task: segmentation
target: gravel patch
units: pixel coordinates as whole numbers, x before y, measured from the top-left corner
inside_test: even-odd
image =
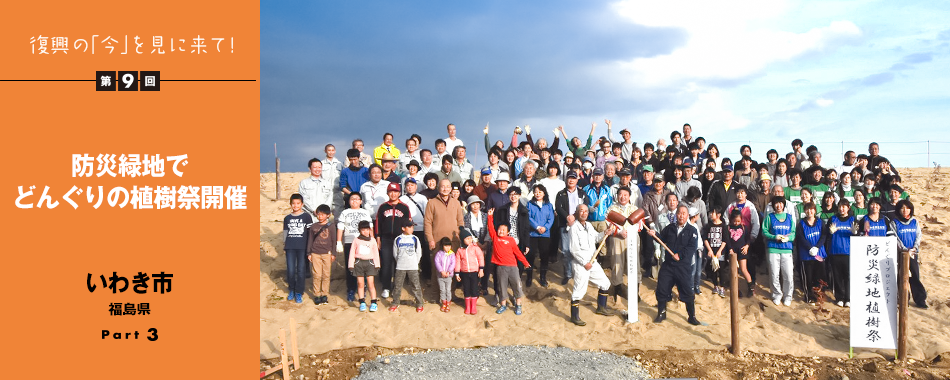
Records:
[[[360,369],[360,375],[355,379],[366,380],[379,379],[383,380],[464,379],[504,378],[529,379],[649,379],[649,375],[635,359],[602,352],[577,351],[562,347],[502,346],[474,349],[449,349],[409,355],[393,355],[379,357],[372,361],[363,363]]]

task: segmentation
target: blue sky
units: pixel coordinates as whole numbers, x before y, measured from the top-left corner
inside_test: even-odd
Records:
[[[513,126],[531,124],[533,135],[551,138],[552,128],[563,124],[570,135],[586,136],[592,122],[598,123],[597,137],[606,133],[604,118],[612,119],[616,139],[621,128],[632,129],[634,141],[656,141],[688,121],[696,134],[718,144],[728,157],[738,156],[738,146],[751,141],[756,159],[773,147],[784,153],[796,136],[821,148],[826,163],[839,163],[842,150],[866,151],[868,141],[882,142],[882,153],[900,166],[927,167],[926,140],[931,140],[931,159],[946,166],[950,161],[950,136],[945,136],[950,98],[950,2],[825,1],[758,1],[650,1],[440,2],[436,1],[264,2],[261,8],[261,171],[273,171],[273,144],[278,143],[283,171],[305,171],[308,158],[323,157],[323,145],[334,142],[341,160],[353,137],[364,138],[368,150],[380,144],[383,132],[392,132],[399,148],[411,133],[421,133],[424,148],[445,134],[445,124],[455,123],[471,154],[478,143],[476,163],[485,163],[482,128],[490,121],[492,140],[509,140]]]

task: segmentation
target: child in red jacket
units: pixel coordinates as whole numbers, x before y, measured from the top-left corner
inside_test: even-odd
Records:
[[[499,306],[495,313],[502,314],[507,310],[508,286],[511,286],[516,299],[515,315],[521,315],[523,311],[522,306],[524,295],[517,262],[520,261],[526,270],[531,267],[529,263],[513,238],[508,236],[509,228],[507,221],[500,224],[497,231],[494,226],[493,214],[495,210],[488,210],[488,227],[493,243],[492,263],[496,265],[497,297]]]

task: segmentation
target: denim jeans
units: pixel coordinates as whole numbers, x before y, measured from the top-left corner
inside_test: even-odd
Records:
[[[693,255],[691,262],[691,273],[693,281],[693,288],[694,290],[700,287],[702,283],[702,272],[704,267],[703,262],[702,251],[697,250]]]
[[[306,273],[308,269],[305,249],[297,249],[295,250],[285,250],[285,253],[287,265],[287,279],[289,292],[294,293],[303,293]]]
[[[570,251],[570,236],[568,232],[566,227],[561,227],[561,234],[562,237],[561,242],[561,249],[564,261],[562,263],[564,267],[564,278],[573,278],[573,267],[572,269],[573,257]]]

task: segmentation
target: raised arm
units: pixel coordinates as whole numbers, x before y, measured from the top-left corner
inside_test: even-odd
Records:
[[[494,226],[493,219],[494,209],[490,209],[488,210],[487,227],[492,241],[496,241],[497,239],[497,234]]]
[[[592,123],[591,131],[590,132],[587,141],[586,145],[583,147],[583,151],[586,151],[590,149],[592,145],[593,140],[593,136],[596,128],[596,123]]]
[[[570,144],[571,140],[565,133],[562,125],[559,125],[557,129],[555,131],[555,135],[557,135],[558,130],[564,138],[564,140],[567,142],[569,150],[575,148]]]
[[[528,142],[534,150],[537,148],[531,135],[530,129],[530,125],[526,125],[524,129],[525,131],[527,143]]]

